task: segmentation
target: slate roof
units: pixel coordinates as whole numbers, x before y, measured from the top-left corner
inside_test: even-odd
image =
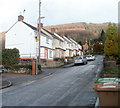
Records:
[[[55,32],[55,34],[50,32],[47,30],[43,28],[43,30],[44,30],[50,34],[54,37],[58,39],[63,41],[61,36],[58,37],[56,34]]]
[[[36,31],[38,31],[38,28],[33,26],[32,25],[27,23],[23,21],[22,22],[32,29]],[[45,33],[41,31],[42,34],[47,35]]]
[[[37,28],[23,21],[22,22],[32,29],[37,31]]]

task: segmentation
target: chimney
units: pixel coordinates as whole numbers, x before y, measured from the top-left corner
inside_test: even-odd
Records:
[[[18,16],[18,21],[23,21],[24,19],[25,18],[21,15]]]
[[[59,34],[62,36],[63,36],[66,34],[64,33]]]
[[[54,33],[56,32],[56,29],[55,28],[51,28],[51,32]]]
[[[66,37],[70,39],[72,37],[70,35],[66,35],[68,36]]]
[[[41,23],[36,26],[41,29],[42,27],[43,29],[43,23]]]

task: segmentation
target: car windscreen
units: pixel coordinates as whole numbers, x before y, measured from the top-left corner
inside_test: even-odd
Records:
[[[89,57],[93,57],[91,56],[86,56]]]
[[[82,57],[77,57],[74,59],[82,59]]]
[[[94,55],[89,55],[86,57],[92,57]]]

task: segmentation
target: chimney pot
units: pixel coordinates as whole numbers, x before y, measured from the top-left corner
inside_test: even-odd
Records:
[[[37,27],[41,29],[42,27],[43,29],[43,23],[40,23],[40,25],[39,23]]]
[[[55,28],[51,28],[51,32],[54,33],[56,32],[56,29]]]
[[[69,35],[66,37],[70,39],[72,37]]]
[[[18,21],[23,21],[24,19],[25,18],[21,15],[18,16]]]
[[[66,34],[64,33],[59,34],[62,36],[63,36]]]

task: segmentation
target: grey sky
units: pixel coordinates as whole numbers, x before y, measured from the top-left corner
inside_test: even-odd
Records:
[[[97,23],[110,22],[118,22],[118,4],[119,0],[41,0],[42,2],[42,10],[41,8],[42,16],[46,17],[41,21],[45,24],[43,25],[53,25],[70,23],[79,22]],[[17,21],[17,18],[20,13],[20,11],[22,15],[23,13],[24,8],[26,10],[24,14],[25,20],[27,22],[35,26],[36,26],[37,21],[38,17],[38,4],[39,0],[0,0],[0,32],[7,30],[13,24]]]

